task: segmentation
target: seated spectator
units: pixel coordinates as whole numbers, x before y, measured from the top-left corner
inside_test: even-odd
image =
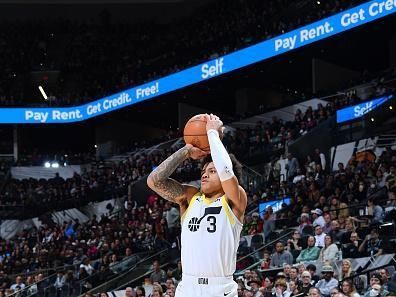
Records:
[[[352,263],[348,259],[344,259],[342,262],[338,276],[340,283],[344,280],[347,279],[352,279],[354,284],[354,286],[359,292],[362,288],[363,290],[364,283],[361,279],[360,277],[355,277],[356,273],[352,268]]]
[[[293,263],[293,257],[291,253],[284,249],[284,246],[282,242],[277,242],[275,246],[275,251],[271,256],[271,261],[270,265],[272,268],[279,267],[283,267],[283,264],[286,263],[292,265]]]
[[[344,280],[342,283],[341,290],[342,288],[342,293],[347,297],[360,297],[360,296],[357,292],[353,282],[352,281],[352,280],[347,279],[349,280]]]
[[[381,296],[387,296],[389,295],[389,291],[386,290],[382,285],[382,279],[380,274],[379,273],[375,273],[371,275],[370,280],[370,285],[367,289],[363,294],[364,297]]]
[[[311,236],[309,236],[307,242],[307,248],[302,250],[300,254],[297,258],[296,261],[297,263],[301,262],[314,261],[318,259],[319,258],[320,250],[319,248],[315,246],[315,237]]]
[[[300,290],[303,295],[301,296],[307,296],[309,293],[309,291],[312,287],[312,282],[311,275],[309,271],[304,271],[301,275],[301,281]]]
[[[343,234],[341,243],[345,244],[349,242],[350,237],[351,233],[356,232],[356,230],[355,221],[353,217],[350,217],[345,220],[345,229],[343,230],[344,232]]]
[[[313,226],[315,227],[317,226],[324,227],[325,223],[324,217],[322,215],[322,210],[321,210],[317,208],[317,209],[311,211],[312,216],[313,220]]]
[[[300,231],[295,230],[292,235],[292,238],[287,240],[287,250],[292,254],[294,259],[296,259],[302,249],[302,243],[301,236],[299,232]]]
[[[344,233],[341,229],[340,231],[340,225],[338,221],[337,220],[333,220],[331,223],[331,229],[332,229],[329,235],[333,238],[334,242],[341,242]]]
[[[331,199],[331,206],[330,204],[331,216],[334,218],[338,218],[338,216],[349,217],[349,210],[348,205],[344,203],[339,201],[339,199],[335,196],[334,195]]]
[[[261,269],[266,270],[264,269],[269,269],[271,265],[271,259],[270,252],[268,250],[264,250],[263,255],[263,259],[261,265],[260,264]]]
[[[25,288],[25,284],[23,283],[22,276],[20,276],[18,275],[15,279],[15,283],[11,285],[10,289],[14,291],[18,290],[17,289],[18,286],[19,290],[23,290]]]
[[[290,280],[290,273],[291,265],[289,264],[285,264],[287,263],[283,264],[283,272],[287,280]]]
[[[309,217],[308,213],[302,213],[300,217],[300,223],[298,229],[298,230],[300,234],[304,234],[304,228],[308,226],[312,226],[312,224],[310,220],[309,221]]]
[[[273,293],[273,297],[288,297],[290,296],[290,292],[287,289],[288,287],[286,282],[285,279],[281,278],[283,279],[278,279],[275,283],[275,292]]]
[[[312,285],[316,285],[316,284],[320,279],[320,277],[316,274],[316,270],[317,270],[315,265],[313,264],[308,264],[306,268],[306,269],[311,275],[311,283]]]
[[[310,289],[308,295],[310,297],[320,297],[322,296],[320,290],[318,288],[314,287],[313,287],[311,288]]]
[[[300,283],[298,272],[298,269],[294,266],[290,268],[289,277],[289,281],[294,281],[296,284],[297,285],[301,284]]]
[[[377,272],[381,275],[382,285],[385,290],[389,291],[388,286],[388,284],[390,280],[390,276],[388,270],[384,268],[381,269]]]
[[[160,262],[157,260],[156,259],[153,263],[153,270],[154,270],[150,276],[150,279],[152,283],[156,282],[160,283],[160,284],[165,282],[166,280],[166,272],[160,268]]]
[[[358,258],[362,255],[361,254],[359,251],[359,246],[361,245],[362,241],[359,239],[358,234],[357,232],[352,232],[354,233],[351,233],[349,241],[347,244],[343,245],[342,251],[344,259],[345,258]]]
[[[327,234],[332,230],[331,225],[331,217],[330,213],[325,213],[323,216],[325,223],[323,227],[322,228],[323,232]]]
[[[327,262],[332,263],[336,261],[338,257],[338,251],[339,251],[337,246],[333,241],[332,237],[330,235],[326,235],[325,238],[325,244],[323,248],[321,249],[319,259],[323,262]]]
[[[381,206],[377,205],[375,199],[373,198],[369,198],[367,202],[367,215],[372,216],[371,223],[374,225],[382,224],[383,222],[384,212]]]
[[[336,288],[338,285],[338,281],[333,277],[334,275],[334,271],[332,266],[328,265],[324,265],[322,268],[322,272],[323,278],[314,286],[319,289],[320,292],[322,297],[330,297],[330,293],[332,289]]]
[[[378,229],[372,229],[370,233],[370,234],[367,235],[364,240],[359,247],[359,252],[367,256],[376,257],[382,254],[383,250],[382,245],[383,244],[381,239],[379,239],[379,233]]]
[[[316,225],[315,228],[315,246],[320,247],[318,248],[323,248],[325,245],[325,238],[326,234],[322,232],[322,227],[320,225]]]
[[[294,281],[289,281],[288,284],[288,291],[290,295],[290,297],[297,296],[297,295],[299,296],[303,296],[299,294],[301,294],[301,290],[297,283]]]

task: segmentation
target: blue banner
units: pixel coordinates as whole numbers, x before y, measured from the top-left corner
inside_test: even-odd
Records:
[[[386,102],[392,98],[393,98],[393,95],[388,95],[362,103],[349,107],[339,110],[336,112],[337,123],[342,123],[348,121],[354,120],[360,118],[364,115],[375,109]]]
[[[274,214],[282,209],[282,204],[290,205],[291,203],[291,199],[290,197],[286,197],[286,198],[278,200],[274,200],[260,203],[259,206],[259,216],[263,218],[265,212],[268,207],[271,206],[273,210]]]
[[[204,63],[167,76],[159,79],[83,105],[64,108],[0,108],[0,123],[7,124],[15,123],[19,124],[30,123],[35,124],[64,123],[79,122],[147,100],[220,75],[287,52],[367,23],[379,19],[396,12],[396,0],[386,0],[384,1],[371,1],[337,14],[257,44]]]

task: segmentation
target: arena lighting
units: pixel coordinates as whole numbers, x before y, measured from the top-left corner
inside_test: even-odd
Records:
[[[95,149],[99,147],[95,144],[94,147]]]
[[[48,100],[48,98],[42,86],[40,86],[42,85],[38,86],[38,88],[40,91],[42,95],[45,100]]]
[[[373,117],[370,119],[372,123],[373,121],[374,123],[375,119]]]
[[[389,106],[389,109],[392,110],[393,110],[393,106]]]
[[[53,162],[51,165],[52,168],[59,168],[59,163],[57,162]]]
[[[51,167],[51,163],[49,162],[45,162],[44,165],[45,168],[50,168]]]
[[[32,108],[28,107],[14,108],[0,108],[0,124],[32,124],[69,123],[83,121],[160,96],[219,76],[291,51],[319,41],[396,13],[396,0],[372,0],[309,24],[261,42],[185,69],[183,70],[111,95],[82,105],[70,107]]]

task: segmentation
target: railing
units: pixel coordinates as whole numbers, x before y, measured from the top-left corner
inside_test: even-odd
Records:
[[[111,290],[116,287],[118,287],[122,284],[125,283],[127,278],[131,276],[132,272],[140,265],[144,264],[145,262],[152,261],[157,258],[169,252],[168,248],[158,252],[143,259],[138,262],[132,267],[118,276],[94,288],[93,288],[87,292],[94,294],[101,292],[107,292]]]
[[[249,258],[250,257],[251,257],[258,253],[257,252],[261,251],[270,246],[281,240],[290,236],[295,230],[294,229],[289,231],[277,238],[265,244],[237,260],[237,263]],[[244,271],[251,268],[255,267],[261,263],[261,259],[260,261],[255,263],[251,265],[239,272],[236,272],[235,275],[237,276],[243,274]]]

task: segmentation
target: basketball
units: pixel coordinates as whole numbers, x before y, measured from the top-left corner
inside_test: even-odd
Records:
[[[204,151],[210,151],[209,143],[206,131],[206,119],[203,114],[199,114],[192,117],[186,124],[184,128],[184,140],[186,144],[191,144],[194,146],[199,148]]]

